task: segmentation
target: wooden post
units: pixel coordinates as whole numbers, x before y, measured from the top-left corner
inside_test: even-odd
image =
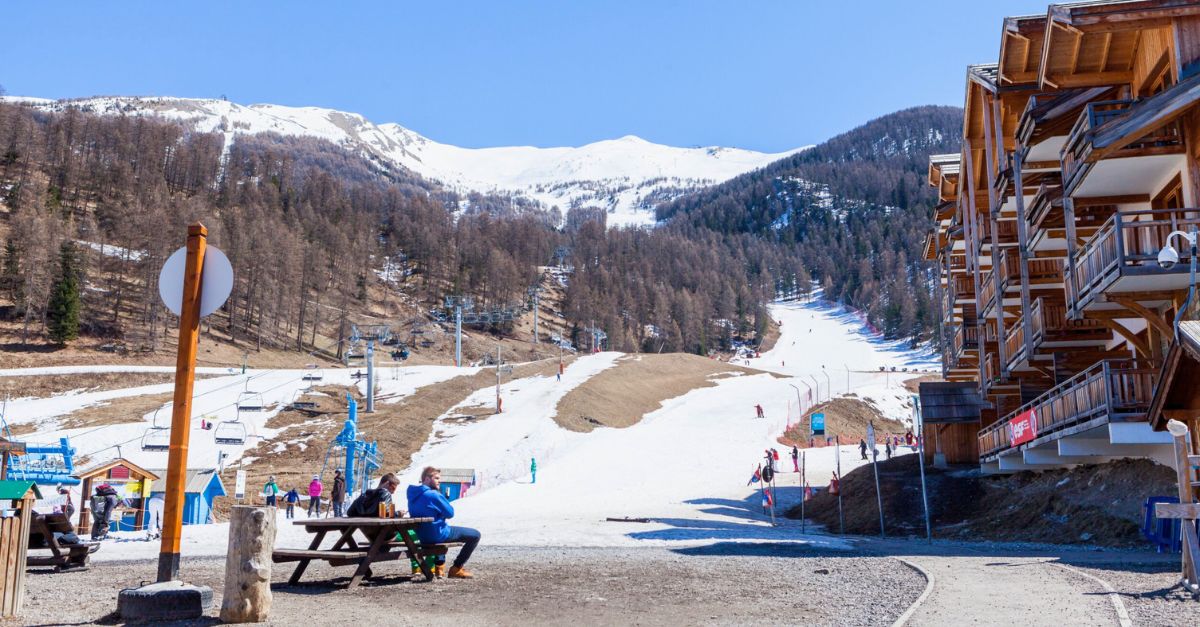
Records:
[[[276,521],[273,508],[244,506],[234,506],[231,513],[223,599],[220,614],[221,621],[227,623],[264,622],[268,619],[272,603],[271,578],[273,547],[276,535]]]
[[[179,567],[181,531],[191,414],[200,314],[201,281],[207,240],[207,230],[200,222],[188,226],[187,248],[180,319],[171,433],[166,490],[164,495],[163,530],[159,560],[157,581],[163,582],[177,579]]]
[[[1178,484],[1178,496],[1181,504],[1191,504],[1195,501],[1191,485],[1192,469],[1191,471],[1189,431],[1183,423],[1173,420],[1167,424],[1173,438]],[[1197,554],[1200,550],[1195,525],[1189,520],[1185,520],[1181,522],[1182,550],[1182,578],[1191,591],[1199,583],[1197,575]]]

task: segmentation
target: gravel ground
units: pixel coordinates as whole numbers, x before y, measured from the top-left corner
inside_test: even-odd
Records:
[[[1122,564],[1119,568],[1111,566],[1087,566],[1073,565],[1073,567],[1106,581],[1117,591],[1135,625],[1176,626],[1200,626],[1200,603],[1180,585],[1180,574],[1178,562],[1171,564],[1140,565],[1136,564]]]
[[[380,577],[353,591],[341,589],[352,570],[313,563],[300,586],[286,585],[293,565],[276,566],[271,624],[295,624],[548,625],[636,624],[641,625],[715,624],[730,625],[890,625],[922,591],[926,581],[918,574],[894,559],[846,552],[819,552],[788,544],[720,543],[696,548],[578,549],[483,547],[470,562],[477,579],[415,582],[389,574],[407,570],[407,562],[393,562],[375,568]],[[155,564],[151,562],[101,563],[81,572],[28,575],[23,624],[117,624],[116,599],[118,591],[154,577]],[[182,572],[188,582],[213,586],[216,598],[210,617],[218,614],[224,565],[221,559],[185,560]],[[212,624],[212,617],[194,624]],[[851,594],[853,604],[842,603]]]

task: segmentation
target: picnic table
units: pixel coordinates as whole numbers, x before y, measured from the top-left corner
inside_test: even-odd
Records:
[[[31,521],[31,530],[28,548],[32,550],[48,549],[51,555],[28,555],[27,566],[52,566],[59,570],[86,567],[91,553],[95,552],[99,547],[100,542],[83,542],[69,543],[61,541],[54,534],[74,534],[75,530],[65,513],[53,513],[49,514],[34,514]]]
[[[422,544],[411,537],[408,531],[414,531],[419,524],[433,522],[434,518],[389,518],[344,517],[340,518],[319,518],[297,521],[293,524],[304,526],[309,533],[315,534],[307,549],[275,549],[272,556],[274,563],[298,562],[288,584],[297,584],[312,560],[326,561],[333,566],[357,565],[347,588],[354,588],[371,575],[371,564],[410,558],[415,558],[426,580],[433,580],[434,574],[426,562],[426,557],[445,554],[448,548],[462,543]],[[337,532],[337,539],[331,548],[320,549],[322,542],[330,532]],[[361,543],[355,538],[356,531],[366,540]]]

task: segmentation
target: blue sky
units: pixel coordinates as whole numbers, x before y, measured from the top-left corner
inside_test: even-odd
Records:
[[[774,152],[821,141],[880,115],[909,106],[931,103],[961,105],[965,64],[996,60],[1003,16],[1046,12],[1046,0],[871,1],[837,0],[673,1],[493,0],[489,2],[61,2],[23,2],[7,7],[0,37],[0,82],[10,94],[57,98],[102,95],[226,96],[236,102],[328,107],[361,113],[375,122],[396,122],[439,141],[473,147],[505,145],[576,145],[629,134],[672,145],[727,145]]]

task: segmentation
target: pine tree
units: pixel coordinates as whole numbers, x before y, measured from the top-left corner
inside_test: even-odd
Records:
[[[20,304],[22,278],[20,272],[20,254],[16,243],[13,239],[9,239],[4,246],[3,258],[0,262],[0,293],[6,293],[15,303]]]
[[[78,337],[81,304],[80,297],[80,269],[74,246],[69,242],[64,242],[60,248],[60,271],[53,284],[46,314],[50,339],[61,345]]]

